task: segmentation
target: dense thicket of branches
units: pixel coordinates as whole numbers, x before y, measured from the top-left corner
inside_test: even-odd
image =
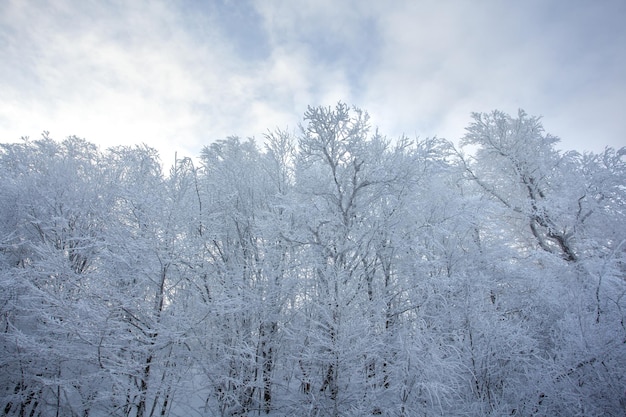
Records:
[[[514,117],[498,112],[475,114],[460,145],[472,145],[472,156],[442,139],[390,141],[369,128],[367,113],[342,105],[307,109],[300,132],[271,131],[262,150],[253,140],[226,139],[207,146],[196,163],[186,157],[163,174],[156,151],[147,147],[115,147],[104,151],[75,136],[60,142],[47,138],[0,145],[0,416],[230,416],[241,415],[306,416],[503,416],[624,416],[626,405],[626,174],[625,149],[583,154],[556,150],[557,139],[544,133],[539,119],[521,112]]]

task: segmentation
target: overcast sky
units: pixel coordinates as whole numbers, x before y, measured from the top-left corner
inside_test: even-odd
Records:
[[[457,141],[470,121],[470,113],[499,109],[512,114],[522,107],[529,114],[543,116],[545,130],[561,138],[561,149],[601,151],[605,146],[626,146],[626,0],[409,0],[405,1],[355,0],[264,0],[163,1],[117,0],[1,0],[0,5],[0,142],[15,142],[22,136],[38,138],[45,129],[57,140],[74,134],[105,147],[122,144],[145,143],[158,149],[167,166],[175,155],[197,156],[204,145],[231,135],[261,139],[268,128],[296,129],[308,105],[333,105],[340,100],[368,111],[373,122],[387,137],[442,137]]]

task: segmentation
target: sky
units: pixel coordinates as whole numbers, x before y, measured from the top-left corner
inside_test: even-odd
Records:
[[[0,0],[0,142],[18,142],[22,136],[38,139],[43,131],[60,140],[74,134],[104,147],[144,143],[158,150],[166,167],[180,156],[198,156],[203,146],[230,136],[255,137],[260,145],[269,129],[297,130],[307,106],[334,106],[339,100],[367,111],[381,133],[392,139],[404,135],[412,138],[441,137],[457,142],[470,122],[472,113],[498,109],[514,115],[520,107],[531,115],[542,116],[545,131],[561,138],[560,149],[601,152],[605,146],[626,147],[626,0],[266,0],[150,0]]]

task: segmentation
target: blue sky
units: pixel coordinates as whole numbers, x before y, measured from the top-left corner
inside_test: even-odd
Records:
[[[401,0],[384,2],[377,0],[173,1],[79,0],[3,0],[0,9],[0,142],[14,142],[22,136],[37,138],[44,129],[57,139],[76,134],[104,147],[143,142],[158,149],[167,165],[178,155],[197,156],[203,145],[233,135],[261,138],[268,128],[296,129],[307,105],[334,105],[339,99],[367,110],[382,133],[392,138],[405,134],[411,137],[438,136],[457,141],[470,121],[470,112],[498,109],[514,114],[519,107],[534,115],[543,115],[546,130],[562,139],[561,148],[600,151],[606,146],[626,146],[626,2],[622,0],[537,0],[515,1],[489,0]]]

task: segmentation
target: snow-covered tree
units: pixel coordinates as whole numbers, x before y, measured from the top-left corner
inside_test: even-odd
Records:
[[[4,416],[122,416],[127,417],[209,415],[233,416],[266,415],[340,416],[509,415],[623,415],[626,323],[626,166],[624,149],[582,154],[557,150],[557,138],[545,133],[540,120],[521,111],[514,117],[499,111],[475,115],[460,143],[473,151],[467,155],[442,138],[389,140],[370,126],[367,112],[339,103],[333,107],[308,107],[299,132],[267,131],[262,148],[252,139],[227,138],[206,146],[198,161],[182,157],[164,172],[156,151],[146,146],[121,146],[103,150],[75,136],[59,142],[48,137],[0,146],[0,413]]]

